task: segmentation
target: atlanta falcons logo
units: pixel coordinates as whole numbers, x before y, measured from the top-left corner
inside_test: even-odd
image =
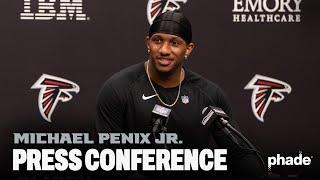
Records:
[[[286,83],[279,80],[264,76],[260,75],[255,75],[251,81],[246,85],[244,89],[253,89],[253,91],[251,99],[251,105],[255,116],[259,121],[264,122],[264,115],[271,101],[278,102],[282,101],[284,99],[284,95],[281,93],[285,92],[289,94],[291,92],[291,88],[289,84]]]
[[[180,9],[179,1],[180,2],[185,3],[188,1],[186,0],[166,0],[168,1],[162,0],[150,0],[148,1],[147,10],[147,15],[149,23],[149,24],[153,24],[152,23],[157,16],[169,10],[169,11],[173,11],[179,9]]]
[[[46,74],[43,74],[33,85],[30,89],[40,89],[40,92],[38,98],[38,104],[40,112],[42,116],[46,121],[51,122],[51,116],[58,102],[59,101],[66,102],[72,99],[72,95],[69,93],[72,92],[78,93],[80,89],[78,85],[68,80],[58,77]]]

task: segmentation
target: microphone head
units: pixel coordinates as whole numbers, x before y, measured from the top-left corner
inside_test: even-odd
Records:
[[[201,123],[205,126],[210,127],[211,127],[212,123],[218,119],[222,118],[227,119],[229,119],[229,116],[220,108],[213,106],[208,106],[210,107],[205,107],[202,111],[202,113],[204,116]]]
[[[210,106],[210,109],[220,118],[229,119],[229,116],[220,108],[212,106]]]
[[[170,112],[171,114],[171,109],[161,106],[157,104],[156,104],[153,109],[152,112],[152,132],[154,133],[164,131],[166,131],[166,126],[169,118]]]
[[[163,117],[168,118],[171,112],[171,109],[161,106],[157,104],[156,104],[153,109],[152,112]]]

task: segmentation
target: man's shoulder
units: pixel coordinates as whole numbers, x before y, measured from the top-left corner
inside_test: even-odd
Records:
[[[187,70],[188,76],[188,82],[194,86],[199,88],[203,90],[209,90],[207,89],[214,90],[220,90],[220,87],[215,83],[199,74],[190,70]]]
[[[105,82],[99,92],[98,99],[101,99],[110,98],[110,96],[115,96],[124,100],[126,98],[127,94],[134,83],[137,82],[144,73],[144,69],[143,62],[140,62],[140,63],[129,66],[114,74],[107,80]]]
[[[143,62],[142,62],[135,64],[125,68],[114,74],[104,83],[115,87],[123,87],[121,86],[127,87],[141,77],[144,73],[144,69]]]
[[[212,104],[213,105],[221,108],[231,116],[232,116],[231,110],[231,106],[229,104],[224,91],[220,88],[220,86],[213,82],[209,80],[194,72],[190,71],[190,77],[189,81],[191,85],[197,87],[198,90],[204,95],[209,98]]]

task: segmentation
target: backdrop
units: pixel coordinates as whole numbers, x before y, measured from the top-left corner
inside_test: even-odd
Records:
[[[111,75],[128,66],[146,60],[147,52],[144,42],[149,26],[148,16],[151,20],[163,9],[181,9],[190,20],[193,28],[193,37],[196,47],[186,63],[187,67],[219,85],[226,93],[233,108],[234,115],[243,133],[262,153],[264,157],[273,156],[278,153],[288,156],[297,156],[300,150],[303,155],[313,156],[312,164],[316,164],[319,160],[320,145],[318,128],[320,124],[318,113],[320,96],[318,90],[320,81],[319,70],[320,15],[319,10],[319,2],[315,0],[288,1],[287,5],[281,0],[230,0],[226,1],[208,0],[173,0],[169,1],[125,0],[120,1],[84,0],[73,1],[21,0],[2,0],[0,4],[1,10],[1,25],[0,29],[1,61],[0,71],[1,85],[1,132],[3,168],[11,173],[12,164],[13,132],[93,132],[95,128],[95,107],[97,94],[102,85]],[[79,85],[80,93],[72,93],[73,97],[69,102],[58,102],[51,116],[52,123],[45,120],[39,111],[38,103],[39,89],[30,89],[39,78],[43,73],[67,79]],[[291,92],[280,92],[284,97],[279,103],[271,100],[266,110],[262,121],[257,118],[251,105],[253,89],[243,89],[256,74],[261,75],[284,82],[291,86]],[[277,173],[294,174],[302,167],[294,167],[293,170],[280,171]],[[265,15],[264,20],[261,15]]]

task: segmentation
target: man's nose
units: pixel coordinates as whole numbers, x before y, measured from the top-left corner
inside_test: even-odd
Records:
[[[169,43],[165,43],[167,42],[163,43],[163,44],[160,48],[159,50],[160,54],[165,55],[169,55],[171,50],[170,45],[169,47]]]

